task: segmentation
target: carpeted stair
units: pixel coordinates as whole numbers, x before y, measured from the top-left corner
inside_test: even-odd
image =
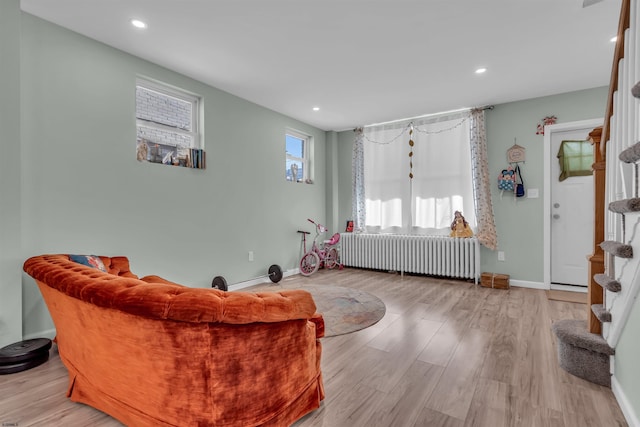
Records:
[[[558,339],[558,350],[560,366],[569,373],[600,385],[610,387],[611,381],[609,356],[613,355],[615,351],[607,343],[602,336],[588,332],[586,321],[570,319],[556,321],[551,327]]]
[[[640,82],[637,82],[631,90],[632,95],[635,97],[640,99]]]
[[[594,274],[594,279],[597,284],[611,292],[620,292],[621,288],[620,282],[614,279],[611,279],[608,275],[604,274]]]
[[[633,257],[633,251],[632,246],[621,243],[613,241],[605,241],[600,244],[600,246],[604,251],[613,255],[617,257],[624,258],[628,259]]]
[[[610,322],[611,322],[612,318],[611,313],[601,304],[592,304],[591,306],[591,310],[601,323]]]

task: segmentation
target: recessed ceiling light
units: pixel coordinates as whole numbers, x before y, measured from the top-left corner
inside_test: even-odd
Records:
[[[481,74],[486,72],[488,70],[485,68],[479,68],[475,70],[476,75],[477,74]]]
[[[610,41],[611,42],[616,42],[617,40],[617,36],[615,36],[611,38]]]
[[[137,28],[142,28],[142,29],[147,27],[147,24],[144,22],[137,19],[131,19],[130,21],[132,25],[136,27]]]
[[[312,110],[314,111],[318,111],[321,109],[318,107],[313,107]]]

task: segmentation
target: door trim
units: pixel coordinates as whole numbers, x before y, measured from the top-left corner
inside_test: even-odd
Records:
[[[543,233],[544,237],[543,242],[543,277],[545,289],[551,289],[551,196],[551,167],[552,155],[550,146],[551,144],[551,136],[553,133],[590,128],[590,130],[602,125],[604,119],[598,118],[544,126],[544,132],[543,155],[544,170],[543,203]]]

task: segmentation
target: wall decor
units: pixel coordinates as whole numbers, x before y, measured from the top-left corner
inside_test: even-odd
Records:
[[[514,137],[514,145],[507,150],[507,159],[509,163],[525,162],[526,153],[526,149],[516,143],[516,139]]]
[[[552,116],[547,116],[543,118],[541,122],[537,125],[536,135],[544,135],[544,126],[547,125],[551,125],[556,124],[558,118],[554,115],[550,115]]]

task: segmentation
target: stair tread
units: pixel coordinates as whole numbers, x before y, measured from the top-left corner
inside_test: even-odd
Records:
[[[606,252],[621,258],[633,258],[633,248],[629,245],[613,241],[603,241],[599,246]]]
[[[612,292],[618,292],[621,290],[621,286],[620,282],[616,280],[611,278],[606,274],[596,274],[593,278],[596,283],[602,287]]]
[[[609,204],[609,211],[617,213],[640,212],[640,198],[629,198],[631,199],[626,199],[614,201]]]
[[[632,95],[637,98],[640,98],[640,82],[639,82],[635,84],[631,90]]]
[[[615,354],[615,349],[611,348],[606,341],[601,335],[590,333],[587,327],[587,322],[583,320],[569,319],[566,319],[553,322],[552,329],[558,338],[566,343],[602,354],[611,355]]]
[[[594,304],[592,305],[591,306],[591,310],[594,314],[600,321],[601,322],[611,322],[611,313],[601,304]]]
[[[634,163],[640,160],[640,142],[638,142],[633,145],[622,151],[619,155],[619,160],[626,163]]]

